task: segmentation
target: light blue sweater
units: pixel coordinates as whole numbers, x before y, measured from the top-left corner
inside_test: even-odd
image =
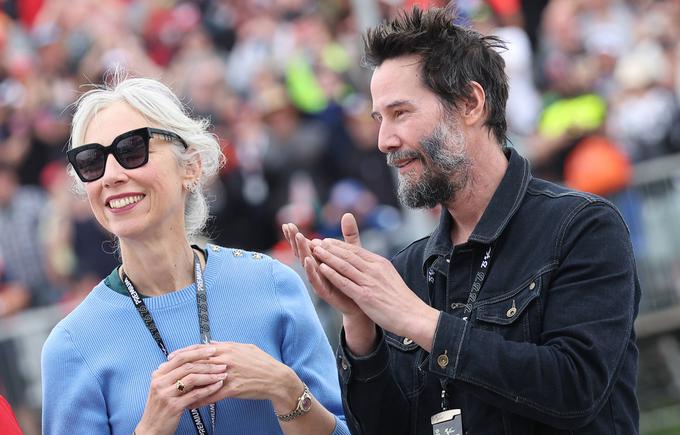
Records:
[[[165,359],[137,312],[129,296],[115,292],[101,281],[79,306],[56,326],[45,343],[42,354],[43,414],[43,434],[131,434],[142,416],[148,393],[151,374]],[[251,343],[291,367],[308,386],[318,401],[337,417],[334,434],[349,434],[343,414],[334,357],[303,282],[294,271],[267,256],[209,245],[205,276],[212,340]],[[195,283],[177,291],[144,300],[170,352],[199,342]],[[277,434],[281,431],[270,401],[258,400],[225,399],[216,404],[216,434]],[[196,434],[187,412],[183,412],[176,434]],[[210,424],[208,407],[200,409],[205,423]]]

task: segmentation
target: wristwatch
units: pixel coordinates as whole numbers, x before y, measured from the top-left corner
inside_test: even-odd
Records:
[[[295,409],[288,413],[283,415],[275,414],[279,419],[286,422],[291,421],[298,417],[303,415],[310,411],[312,404],[312,396],[310,391],[307,385],[303,383],[304,390],[297,400],[297,405]]]

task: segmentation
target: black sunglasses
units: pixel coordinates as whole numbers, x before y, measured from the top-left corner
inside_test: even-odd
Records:
[[[180,143],[187,149],[188,145],[180,136],[167,130],[145,127],[124,133],[116,137],[109,147],[96,143],[86,144],[72,149],[67,152],[68,161],[70,162],[79,178],[84,182],[91,182],[103,177],[105,170],[108,155],[112,154],[121,166],[126,169],[133,169],[141,167],[148,162],[149,154],[149,142],[152,135],[159,136],[169,142],[176,141]]]

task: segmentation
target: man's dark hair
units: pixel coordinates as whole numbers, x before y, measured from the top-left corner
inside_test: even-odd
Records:
[[[421,59],[421,68],[425,85],[437,94],[446,109],[458,108],[460,103],[471,97],[471,81],[478,82],[484,90],[486,96],[485,107],[488,116],[484,125],[487,126],[501,145],[505,145],[507,125],[505,114],[506,103],[508,96],[508,80],[504,70],[505,62],[496,49],[506,49],[504,42],[495,36],[484,36],[474,30],[454,24],[455,14],[453,8],[433,8],[426,11],[414,7],[410,13],[404,12],[394,19],[370,29],[364,37],[364,65],[370,68],[376,68],[386,60],[407,55],[418,55]]]

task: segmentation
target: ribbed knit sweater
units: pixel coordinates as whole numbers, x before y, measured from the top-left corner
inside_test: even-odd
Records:
[[[143,413],[148,394],[151,375],[165,359],[128,296],[116,292],[101,281],[81,304],[53,329],[42,350],[43,434],[132,434]],[[334,434],[349,434],[344,419],[334,357],[302,280],[288,267],[264,255],[209,245],[207,262],[204,274],[212,340],[251,343],[291,367],[308,386],[318,401],[337,417]],[[188,287],[159,296],[144,298],[169,352],[200,342],[195,283]],[[229,399],[216,403],[216,434],[276,434],[282,433],[270,401]],[[182,415],[176,434],[196,434],[187,411]],[[208,406],[200,410],[206,424],[210,424]]]

